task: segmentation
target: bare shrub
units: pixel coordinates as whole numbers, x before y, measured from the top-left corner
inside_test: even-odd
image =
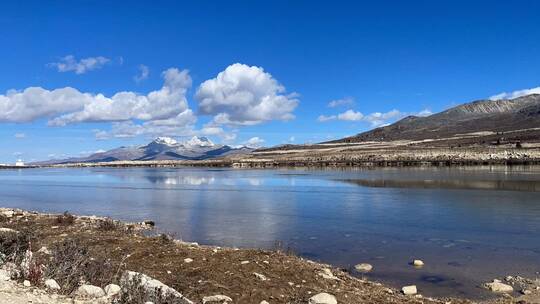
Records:
[[[27,250],[31,249],[31,243],[34,238],[34,234],[33,231],[27,229],[16,232],[0,232],[0,251],[4,256],[4,262],[12,262],[18,265],[24,258]]]
[[[102,231],[115,231],[120,230],[123,228],[123,224],[117,221],[115,221],[109,218],[107,218],[99,221],[97,226],[97,230]]]
[[[58,225],[68,226],[74,224],[75,220],[75,216],[74,216],[67,211],[66,211],[62,214],[57,216],[53,222],[53,224]]]
[[[6,215],[2,214],[0,214],[0,223],[4,223],[9,221],[9,219]]]
[[[98,286],[105,286],[114,280],[115,273],[109,260],[98,259],[94,259],[90,257],[88,249],[80,240],[66,240],[55,246],[52,251],[52,255],[45,272],[46,278],[54,278],[62,287],[62,293],[69,294],[76,290],[82,282]]]
[[[157,288],[149,290],[142,283],[141,276],[139,275],[125,281],[122,285],[122,290],[119,298],[113,301],[114,304],[144,304],[148,302],[151,302],[155,304],[184,304],[187,302],[175,296],[176,295],[164,293],[161,288]]]
[[[283,241],[275,241],[274,244],[274,248],[273,250],[279,253],[291,256],[295,256],[297,255],[295,251],[290,245],[286,245]]]
[[[33,284],[31,285],[37,286],[41,284],[43,277],[43,270],[42,265],[36,262],[37,261],[31,261],[30,265],[26,279],[27,279]]]

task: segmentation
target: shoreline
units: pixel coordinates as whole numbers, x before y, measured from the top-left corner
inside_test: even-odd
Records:
[[[87,167],[214,167],[241,168],[264,168],[301,167],[316,168],[364,167],[420,167],[424,166],[439,167],[498,165],[507,166],[530,165],[540,165],[540,148],[536,147],[525,148],[505,147],[424,147],[393,145],[387,144],[383,147],[371,147],[367,144],[355,145],[346,145],[330,146],[322,145],[304,146],[294,149],[261,149],[245,155],[234,155],[226,157],[202,160],[156,160],[67,163],[58,164],[32,163],[25,166],[0,166],[0,169]]]
[[[184,242],[165,235],[145,236],[142,231],[150,228],[151,220],[145,224],[120,222],[101,217],[89,216],[68,216],[73,221],[59,222],[63,215],[32,212],[9,208],[0,208],[0,216],[4,217],[0,223],[0,227],[20,231],[30,229],[36,231],[37,237],[32,248],[36,256],[40,256],[39,250],[53,252],[66,240],[77,239],[93,258],[99,261],[106,258],[110,261],[112,269],[135,271],[148,275],[173,288],[195,303],[199,303],[205,297],[220,294],[231,298],[234,303],[302,303],[307,303],[310,297],[320,293],[327,293],[336,297],[339,303],[472,303],[465,299],[438,299],[428,298],[417,295],[404,295],[398,290],[386,287],[382,284],[353,276],[346,271],[289,254],[285,248],[278,248],[274,251],[251,249],[223,248],[214,246],[201,246],[195,243]],[[514,303],[514,299],[507,296],[481,303]]]

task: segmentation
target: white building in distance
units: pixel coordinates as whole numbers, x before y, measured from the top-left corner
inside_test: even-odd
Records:
[[[15,166],[20,167],[26,166],[25,165],[25,163],[20,159],[19,159],[15,162]]]

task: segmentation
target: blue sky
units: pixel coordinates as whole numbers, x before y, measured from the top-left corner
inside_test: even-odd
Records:
[[[142,144],[159,135],[176,137],[207,136],[217,142],[233,144],[249,143],[263,145],[314,142],[355,134],[411,114],[427,115],[467,101],[486,98],[504,92],[537,88],[540,84],[540,20],[537,16],[540,6],[538,1],[375,1],[368,3],[357,1],[194,1],[190,3],[177,1],[126,2],[118,1],[23,1],[12,3],[0,3],[0,67],[0,163],[8,163],[20,158],[28,161],[68,155],[74,156],[124,145]]]

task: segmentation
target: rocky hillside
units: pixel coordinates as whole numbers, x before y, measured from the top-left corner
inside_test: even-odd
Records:
[[[498,139],[506,134],[519,133],[519,136],[513,136],[512,140],[540,141],[540,94],[534,94],[509,100],[480,100],[465,104],[425,117],[409,116],[391,125],[378,128],[349,137],[331,142],[332,143],[353,143],[371,141],[416,140],[437,139],[465,136],[473,134],[493,137],[489,139]]]

